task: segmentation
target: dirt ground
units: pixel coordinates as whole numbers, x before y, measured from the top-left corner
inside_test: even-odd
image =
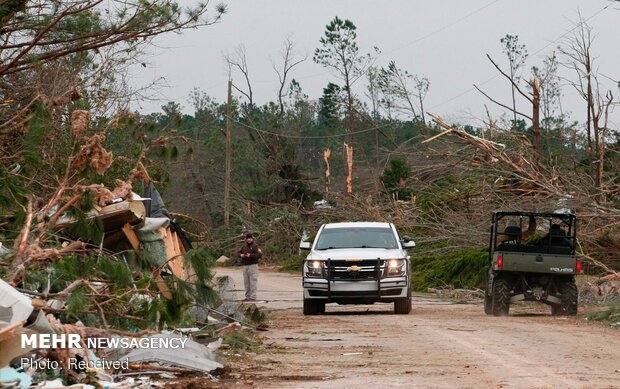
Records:
[[[576,317],[551,317],[549,308],[543,305],[514,305],[509,317],[491,317],[484,315],[481,303],[459,304],[446,300],[420,295],[413,296],[413,309],[410,315],[393,315],[391,304],[352,306],[327,305],[326,315],[302,316],[301,277],[262,269],[259,278],[259,298],[268,301],[258,304],[270,313],[269,331],[259,333],[265,349],[255,354],[246,354],[231,361],[231,375],[243,387],[276,388],[377,388],[381,387],[466,388],[620,388],[620,332],[601,324],[586,321],[581,313]],[[218,275],[229,275],[236,284],[226,297],[241,300],[243,296],[241,268],[217,268]]]

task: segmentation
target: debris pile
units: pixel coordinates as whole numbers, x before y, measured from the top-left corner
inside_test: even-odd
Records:
[[[237,306],[222,305],[210,267],[216,262],[203,249],[194,248],[181,228],[167,210],[161,197],[143,165],[139,161],[127,180],[116,180],[116,187],[111,190],[100,184],[86,186],[77,172],[88,168],[100,175],[112,165],[112,154],[103,148],[103,135],[95,135],[85,139],[77,154],[68,159],[66,173],[50,191],[49,197],[28,196],[23,221],[13,247],[0,246],[0,388],[27,387],[53,388],[76,387],[87,388],[152,386],[146,381],[195,374],[216,381],[210,374],[223,368],[215,354],[224,337],[240,329],[236,317],[244,317]],[[87,113],[76,113],[72,118],[76,136],[83,133],[89,119]],[[144,181],[145,192],[139,195],[132,190],[139,179]],[[230,313],[215,317],[219,305]],[[189,323],[200,327],[178,330]],[[199,312],[209,312],[200,318]]]

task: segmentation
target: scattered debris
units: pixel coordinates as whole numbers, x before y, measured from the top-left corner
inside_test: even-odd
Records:
[[[4,368],[0,368],[0,389],[22,388],[26,388],[30,387],[32,383],[32,379],[28,374],[9,367]]]
[[[476,289],[477,290],[459,289],[447,288],[443,289],[437,288],[427,288],[427,293],[435,294],[441,298],[447,298],[462,301],[478,300],[484,297],[484,291]]]
[[[238,322],[233,322],[217,330],[216,333],[217,334],[221,336],[232,332],[240,328],[241,326],[242,325]]]
[[[320,201],[316,201],[313,203],[313,207],[316,209],[330,209],[335,208],[326,200],[318,200]]]
[[[194,341],[187,339],[182,352],[176,349],[137,349],[130,352],[126,357],[130,363],[130,368],[134,368],[141,369],[134,363],[157,363],[162,366],[151,365],[155,369],[169,368],[163,371],[178,371],[178,369],[169,369],[170,366],[175,366],[186,369],[196,371],[210,372],[218,368],[223,368],[223,365],[215,361],[215,357],[212,350]],[[167,338],[176,337],[176,335],[168,334],[159,334],[151,336],[151,338]]]

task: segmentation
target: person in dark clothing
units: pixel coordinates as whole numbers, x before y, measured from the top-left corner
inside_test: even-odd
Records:
[[[552,247],[568,247],[572,246],[571,240],[567,236],[565,231],[557,224],[552,224],[548,233],[544,237],[539,240],[539,245],[544,246],[548,245]]]
[[[261,250],[254,240],[253,234],[247,233],[245,236],[245,244],[240,249],[238,253],[243,269],[245,292],[245,301],[255,301],[256,299],[258,276],[258,261],[262,256],[262,252]]]

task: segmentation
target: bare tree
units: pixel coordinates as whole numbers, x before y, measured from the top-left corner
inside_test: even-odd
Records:
[[[93,52],[112,45],[124,44],[129,52],[140,46],[150,42],[150,38],[167,32],[211,24],[219,21],[226,8],[221,5],[217,5],[213,17],[205,18],[208,2],[201,3],[184,12],[175,1],[159,0],[147,2],[130,2],[119,0],[112,0],[108,2],[101,0],[59,1],[3,1],[0,23],[2,38],[0,42],[0,76],[11,74],[38,67],[46,63],[78,53]]]
[[[500,39],[503,46],[502,50],[507,56],[509,63],[509,71],[511,83],[513,110],[512,108],[514,121],[513,126],[516,126],[516,109],[515,90],[519,82],[520,78],[518,74],[520,68],[523,66],[528,55],[525,45],[519,44],[518,35],[511,35],[507,34],[505,37]]]
[[[284,115],[284,99],[286,96],[285,90],[288,74],[294,67],[307,60],[307,55],[299,59],[296,57],[295,48],[295,43],[289,38],[287,38],[284,43],[280,55],[282,62],[282,67],[278,68],[272,61],[272,66],[278,77],[279,85],[278,96],[278,100],[280,108],[280,115]]]
[[[419,102],[422,121],[426,123],[424,107],[423,102],[429,89],[430,83],[427,77],[422,77],[414,76],[415,89],[417,90],[417,95]]]
[[[372,107],[371,114],[373,119],[378,117],[379,93],[378,79],[379,69],[375,66],[369,66],[367,73],[367,80],[368,82],[366,96],[370,99]]]
[[[430,84],[427,78],[411,74],[407,71],[397,67],[394,61],[391,61],[386,68],[381,68],[379,72],[377,84],[385,98],[385,102],[389,102],[392,108],[403,113],[409,114],[415,119],[420,118],[425,121],[423,109],[423,101],[426,96]],[[413,81],[413,87],[409,84]]]
[[[543,128],[550,129],[553,120],[556,114],[556,109],[560,109],[561,89],[559,83],[559,78],[557,74],[558,64],[557,58],[554,51],[552,54],[544,58],[542,68],[532,67],[532,75],[538,79],[540,84],[540,104],[542,116],[541,124]],[[561,111],[559,121],[564,120]]]
[[[234,68],[238,70],[242,75],[245,81],[247,89],[245,90],[241,89],[237,84],[233,83],[233,88],[247,98],[250,108],[254,107],[252,86],[250,80],[249,71],[246,54],[245,47],[241,45],[232,53],[224,54],[224,58],[229,68],[230,69]]]
[[[576,81],[569,81],[586,103],[587,121],[586,125],[590,174],[595,183],[597,189],[602,190],[605,152],[606,131],[609,109],[613,101],[613,96],[610,90],[603,96],[598,76],[598,69],[591,51],[592,45],[595,39],[592,28],[579,13],[579,18],[571,35],[567,37],[558,49],[566,59],[563,65],[575,71],[577,77]],[[604,123],[600,122],[605,114]]]
[[[487,53],[487,58],[500,73],[511,82],[512,89],[528,100],[532,107],[532,116],[516,110],[514,103],[517,103],[513,94],[513,108],[496,100],[491,97],[474,84],[474,87],[486,97],[496,104],[511,111],[514,118],[518,115],[530,120],[532,123],[532,130],[533,134],[532,145],[536,153],[536,158],[539,159],[542,153],[541,140],[540,115],[541,105],[541,82],[535,71],[531,79],[527,83],[530,88],[530,92],[526,93],[520,88],[512,74],[508,74],[502,70],[496,62]],[[512,129],[517,120],[514,119]]]

